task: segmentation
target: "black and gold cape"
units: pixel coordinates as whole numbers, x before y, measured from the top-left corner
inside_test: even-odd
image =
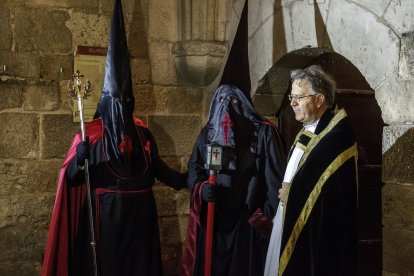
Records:
[[[324,113],[314,133],[304,130],[298,133],[295,143],[305,151],[291,184],[285,210],[279,269],[279,275],[357,275],[357,163],[358,153],[354,133],[344,110],[340,110],[334,115],[330,110]]]

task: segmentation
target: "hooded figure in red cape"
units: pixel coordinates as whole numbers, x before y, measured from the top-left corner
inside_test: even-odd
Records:
[[[56,198],[45,252],[42,275],[77,275],[93,275],[93,264],[86,198],[85,174],[82,166],[88,158],[91,187],[98,270],[98,275],[162,275],[161,251],[156,206],[152,188],[155,178],[178,190],[186,184],[186,175],[172,170],[160,159],[155,141],[151,133],[139,119],[132,117],[135,103],[133,95],[129,56],[125,31],[121,1],[115,0],[107,58],[104,85],[94,120],[84,126],[86,134],[89,138],[89,142],[81,142],[80,132],[76,135],[60,171]]]
[[[265,260],[273,218],[278,204],[278,190],[281,186],[285,164],[285,158],[281,141],[275,126],[260,116],[255,110],[251,102],[250,93],[251,88],[247,46],[247,1],[246,1],[237,31],[220,84],[213,97],[210,108],[208,122],[202,129],[197,139],[188,164],[188,175],[187,184],[191,191],[191,206],[183,264],[184,275],[203,275],[204,271],[207,202],[215,201],[211,275],[220,276],[263,275]],[[214,144],[233,149],[234,155],[226,168],[219,171],[216,176],[216,186],[211,185],[207,180],[209,172],[205,167],[207,154],[206,144]]]

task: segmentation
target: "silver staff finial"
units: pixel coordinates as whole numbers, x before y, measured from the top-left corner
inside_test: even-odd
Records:
[[[85,99],[90,96],[91,92],[91,84],[89,80],[86,80],[84,84],[82,86],[82,80],[84,77],[83,73],[82,75],[78,69],[73,76],[73,80],[68,81],[68,85],[69,95],[72,99],[79,99],[77,98]]]

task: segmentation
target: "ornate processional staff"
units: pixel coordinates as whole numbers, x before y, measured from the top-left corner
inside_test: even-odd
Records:
[[[212,276],[212,262],[213,242],[214,220],[215,202],[208,202],[208,206],[206,224],[205,250],[204,267],[204,276]],[[207,154],[205,168],[209,170],[209,177],[208,181],[210,185],[216,185],[216,178],[217,172],[223,168],[223,160],[224,162],[223,153],[223,147],[219,145],[213,144],[208,144],[204,146],[206,146],[207,150]]]
[[[82,87],[82,80],[84,76],[77,70],[73,77],[73,81],[69,81],[68,84],[69,95],[73,100],[77,100],[80,122],[81,133],[82,141],[86,141],[83,114],[83,104],[82,100],[87,98],[90,94],[91,86],[90,82],[87,79],[86,82]],[[97,276],[98,275],[97,270],[96,245],[95,236],[92,207],[91,198],[91,193],[89,175],[88,159],[85,159],[84,167],[85,173],[85,180],[87,188],[87,199],[89,219],[90,230],[91,240],[90,244],[92,249],[92,254],[94,269],[94,275]]]

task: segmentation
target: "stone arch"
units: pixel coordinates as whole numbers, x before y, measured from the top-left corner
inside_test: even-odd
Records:
[[[285,150],[289,150],[297,132],[303,127],[296,121],[287,96],[290,92],[290,71],[299,68],[304,68],[311,65],[319,65],[337,81],[336,102],[340,108],[345,108],[356,133],[359,155],[359,275],[380,275],[382,270],[382,244],[381,213],[382,131],[384,124],[381,115],[381,111],[375,98],[375,92],[360,71],[347,59],[341,55],[329,49],[308,47],[288,53],[278,60],[269,70],[262,79],[253,97],[253,101],[259,113],[266,116],[276,116],[279,129],[284,142]]]

